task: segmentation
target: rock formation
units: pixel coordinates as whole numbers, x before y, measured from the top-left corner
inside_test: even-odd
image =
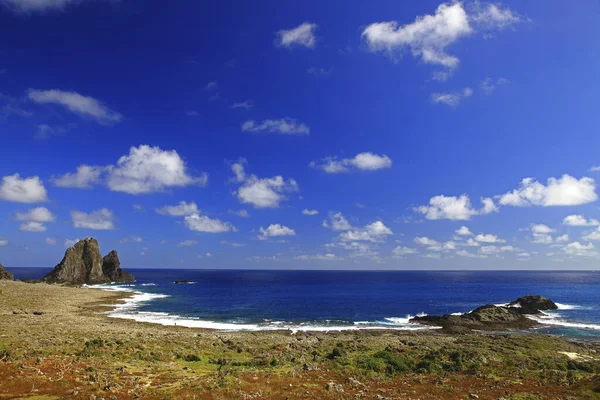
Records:
[[[409,321],[423,324],[443,327],[446,331],[457,332],[467,331],[473,329],[499,330],[512,329],[523,329],[530,328],[538,324],[527,317],[527,315],[538,314],[544,310],[554,310],[558,308],[555,303],[548,299],[540,296],[527,295],[516,300],[504,306],[488,305],[481,306],[470,312],[459,315],[428,316],[414,317]]]
[[[102,267],[103,275],[108,278],[110,282],[130,282],[136,280],[129,272],[123,271],[120,267],[120,261],[116,252],[117,251],[113,250],[103,258]]]
[[[120,263],[116,251],[113,251],[103,259],[100,252],[97,240],[91,238],[87,238],[78,242],[72,247],[67,250],[61,262],[43,280],[52,283],[91,284],[98,284],[114,282],[133,281],[134,277],[120,269]]]
[[[0,280],[14,280],[14,278],[13,274],[9,272],[0,264]]]

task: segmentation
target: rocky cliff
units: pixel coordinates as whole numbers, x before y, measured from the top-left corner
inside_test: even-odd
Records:
[[[14,280],[14,278],[13,274],[9,272],[0,264],[0,280]]]
[[[100,252],[97,240],[91,238],[87,238],[78,242],[72,247],[67,250],[62,260],[43,280],[52,283],[91,284],[98,284],[114,282],[133,281],[134,277],[120,269],[120,263],[116,251],[112,251],[108,256],[103,259]]]
[[[120,261],[116,252],[117,251],[113,250],[103,258],[102,269],[104,276],[108,278],[110,282],[130,282],[135,280],[134,276],[120,268]]]

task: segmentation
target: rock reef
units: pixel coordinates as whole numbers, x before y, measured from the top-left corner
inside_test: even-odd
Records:
[[[97,240],[92,238],[87,238],[78,242],[72,247],[67,250],[62,260],[43,280],[49,283],[92,284],[98,284],[116,282],[129,282],[135,280],[134,276],[120,269],[120,262],[116,251],[111,251],[106,257],[102,258],[99,248]]]
[[[537,325],[537,322],[527,317],[527,315],[534,315],[546,310],[554,310],[558,308],[555,303],[548,299],[541,296],[526,295],[504,306],[488,305],[481,306],[470,312],[458,315],[448,314],[440,316],[418,316],[411,319],[410,322],[442,327],[445,331],[454,332],[466,332],[474,329],[495,330],[518,329],[524,329],[531,328]]]
[[[1,263],[0,266],[0,280],[14,280],[14,275],[6,270],[2,265]]]

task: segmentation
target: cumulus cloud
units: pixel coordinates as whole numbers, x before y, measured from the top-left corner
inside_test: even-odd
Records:
[[[600,221],[599,221],[595,219],[591,219],[587,220],[584,216],[580,215],[569,215],[563,219],[563,224],[569,226],[574,226],[572,227],[581,226],[585,227],[594,226],[600,226]]]
[[[30,221],[25,223],[21,224],[19,230],[25,232],[44,232],[46,231],[46,227],[43,223],[32,221]]]
[[[210,233],[220,233],[232,231],[237,231],[237,229],[231,224],[227,222],[224,222],[218,219],[212,219],[207,216],[199,215],[201,214],[193,213],[195,214],[188,215],[184,218],[184,222],[187,228],[193,231],[203,232]]]
[[[0,239],[0,247],[8,245],[8,240],[1,238]]]
[[[245,179],[245,165],[247,164],[247,160],[243,158],[239,158],[238,162],[232,164],[231,167],[232,172],[235,174],[235,178],[233,180],[237,182],[243,182]]]
[[[328,254],[310,254],[312,255],[306,254],[300,255],[295,257],[296,260],[306,260],[327,261],[338,261],[343,260],[343,258],[331,253],[326,253]]]
[[[97,166],[79,165],[75,173],[69,173],[53,178],[52,181],[56,187],[88,189],[92,187],[93,185],[101,182],[101,176],[105,169],[104,167]]]
[[[489,255],[493,255],[498,254],[504,252],[513,252],[518,251],[518,249],[514,247],[509,245],[505,246],[495,246],[491,245],[493,246],[483,246],[479,248],[479,252],[480,254]]]
[[[315,32],[318,26],[313,23],[305,22],[294,28],[287,30],[281,30],[276,33],[276,45],[278,46],[290,48],[300,46],[310,48],[314,48],[316,44]]]
[[[354,158],[339,159],[336,157],[325,157],[320,165],[313,161],[310,165],[315,168],[321,169],[326,172],[332,174],[337,173],[348,172],[352,169],[367,171],[373,171],[382,169],[391,168],[392,164],[392,160],[386,155],[379,155],[369,152],[358,153]]]
[[[303,209],[302,212],[303,215],[314,216],[319,214],[319,211],[317,210]]]
[[[447,54],[445,49],[460,38],[469,35],[472,31],[469,23],[467,14],[460,3],[449,4],[445,3],[439,5],[434,15],[427,15],[419,17],[412,23],[400,27],[396,21],[372,23],[363,30],[362,36],[372,51],[385,51],[391,54],[409,47],[414,57],[420,58],[425,63],[440,65],[449,68],[455,68],[460,61],[457,57]]]
[[[122,115],[117,112],[112,110],[94,98],[87,96],[83,96],[75,92],[64,91],[55,89],[51,90],[34,90],[32,89],[28,91],[28,98],[33,101],[39,104],[54,104],[62,106],[66,108],[70,111],[80,116],[94,119],[97,122],[104,125],[108,125],[116,123],[122,119]]]
[[[392,250],[393,255],[398,258],[401,258],[407,255],[413,254],[417,254],[418,250],[411,248],[403,246],[398,246]]]
[[[413,241],[417,244],[426,247],[430,251],[439,252],[443,252],[452,251],[456,250],[456,243],[452,241],[443,242],[439,242],[433,239],[426,237],[416,237]]]
[[[597,228],[597,229],[584,235],[582,238],[583,240],[588,241],[600,241],[600,228]]]
[[[259,239],[264,240],[268,239],[270,237],[294,236],[296,234],[294,230],[286,226],[278,224],[270,224],[266,229],[261,226],[260,229],[260,234],[258,237]]]
[[[573,242],[563,247],[563,251],[569,256],[582,257],[594,257],[598,255],[593,244],[589,243],[585,245],[579,242]]]
[[[43,207],[39,207],[31,209],[27,213],[22,213],[16,212],[16,219],[19,221],[31,221],[43,223],[47,222],[51,222],[55,221],[55,216],[47,208]]]
[[[80,239],[78,238],[74,239],[66,239],[64,243],[64,247],[68,248],[73,247],[76,243],[80,241]]]
[[[160,192],[172,187],[182,187],[192,185],[206,186],[208,178],[207,173],[198,177],[190,176],[186,163],[175,150],[168,151],[146,145],[141,145],[137,147],[131,147],[129,154],[119,158],[116,165],[108,168],[107,185],[112,191],[124,192],[131,194],[142,194]]]
[[[62,11],[68,6],[77,4],[88,0],[0,0],[0,4],[1,4],[15,12],[22,13],[44,12],[53,10],[54,11]]]
[[[220,244],[225,245],[227,245],[235,248],[240,247],[244,247],[247,245],[245,244],[236,242],[222,241],[221,240]]]
[[[230,210],[228,211],[230,214],[238,216],[243,218],[247,218],[250,216],[246,209],[241,209],[239,210]]]
[[[340,234],[339,239],[343,242],[365,241],[372,242],[382,242],[386,236],[394,234],[389,227],[385,226],[382,221],[377,221],[367,225],[361,229],[354,229],[348,230]]]
[[[493,200],[490,205],[491,199],[482,199],[483,207],[481,210],[477,210],[472,207],[470,199],[468,195],[464,194],[458,197],[454,196],[447,196],[441,195],[432,197],[427,206],[418,206],[415,210],[424,215],[426,219],[433,220],[447,219],[452,220],[469,220],[473,215],[486,214],[492,211],[498,211],[494,204],[492,208]]]
[[[323,220],[322,227],[329,228],[335,231],[344,231],[352,229],[352,225],[348,221],[341,212],[336,212],[330,211],[327,219]]]
[[[443,104],[451,107],[455,107],[459,105],[463,99],[470,97],[473,93],[473,89],[466,87],[460,91],[454,92],[443,92],[433,93],[431,96],[431,101],[434,103]]]
[[[55,238],[49,237],[45,239],[46,244],[51,245],[56,245],[57,241]]]
[[[305,123],[300,123],[294,119],[287,118],[275,120],[269,119],[258,122],[254,120],[250,120],[243,123],[241,127],[243,132],[264,132],[281,134],[286,135],[306,135],[310,134],[310,129]]]
[[[462,236],[472,236],[473,234],[469,229],[469,228],[465,226],[461,226],[458,230],[455,231],[456,234]]]
[[[35,203],[47,201],[47,195],[45,187],[39,177],[35,176],[27,178],[21,178],[18,173],[13,175],[3,177],[0,186],[0,200],[23,203]]]
[[[74,228],[81,228],[95,230],[111,230],[115,229],[113,223],[114,216],[111,210],[104,208],[88,213],[78,211],[71,211],[71,215]]]
[[[447,48],[462,38],[469,36],[475,31],[480,30],[484,31],[499,30],[512,26],[522,20],[520,16],[509,9],[492,4],[481,5],[477,2],[468,12],[461,2],[440,4],[433,15],[418,16],[414,22],[401,26],[396,21],[380,22],[372,23],[365,28],[361,35],[372,52],[384,52],[395,58],[405,50],[410,50],[413,56],[425,63],[440,66],[450,70],[456,68],[459,63],[458,57],[447,53]]]
[[[229,107],[233,109],[241,108],[246,109],[250,109],[254,107],[254,103],[250,100],[247,100],[243,102],[238,102],[234,103]]]
[[[234,193],[242,203],[251,204],[256,208],[275,208],[279,207],[280,202],[286,199],[285,193],[294,192],[299,191],[298,186],[295,180],[291,179],[286,180],[280,176],[276,176],[272,178],[259,178],[254,175],[247,176],[244,171],[243,164],[237,163],[232,165],[232,169],[236,175],[236,180],[241,178],[243,182],[242,186]]]
[[[555,232],[555,230],[551,228],[544,224],[533,224],[529,227],[532,233],[532,238],[531,242],[538,244],[548,244],[552,243],[554,239],[551,234]]]
[[[159,214],[163,215],[178,216],[185,216],[199,213],[199,210],[195,202],[188,203],[184,201],[180,201],[178,205],[174,206],[164,206],[155,210]]]
[[[511,82],[509,80],[505,78],[501,78],[493,79],[490,77],[486,77],[480,84],[479,86],[482,92],[483,92],[488,95],[493,93],[498,85],[505,85]]]
[[[480,234],[476,236],[475,236],[474,240],[481,243],[503,243],[507,242],[505,240],[501,239],[496,235],[492,234]]]
[[[472,253],[466,250],[460,250],[456,252],[456,254],[457,256],[469,258],[482,258],[482,255]]]
[[[549,178],[546,185],[539,182],[532,178],[526,178],[521,181],[519,188],[505,194],[497,196],[501,205],[507,205],[520,207],[527,206],[568,206],[585,204],[593,202],[598,199],[596,192],[596,185],[594,179],[587,177],[579,179],[573,177],[566,174],[559,178]]]

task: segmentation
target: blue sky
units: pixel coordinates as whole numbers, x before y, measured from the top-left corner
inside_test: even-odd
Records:
[[[600,255],[600,220],[596,182],[600,169],[597,104],[599,57],[599,4],[527,1],[496,3],[479,2],[315,1],[178,1],[176,6],[153,0],[0,0],[0,147],[0,262],[8,266],[54,266],[72,241],[89,236],[99,239],[103,254],[117,248],[124,267],[189,268],[410,269],[595,269]]]

